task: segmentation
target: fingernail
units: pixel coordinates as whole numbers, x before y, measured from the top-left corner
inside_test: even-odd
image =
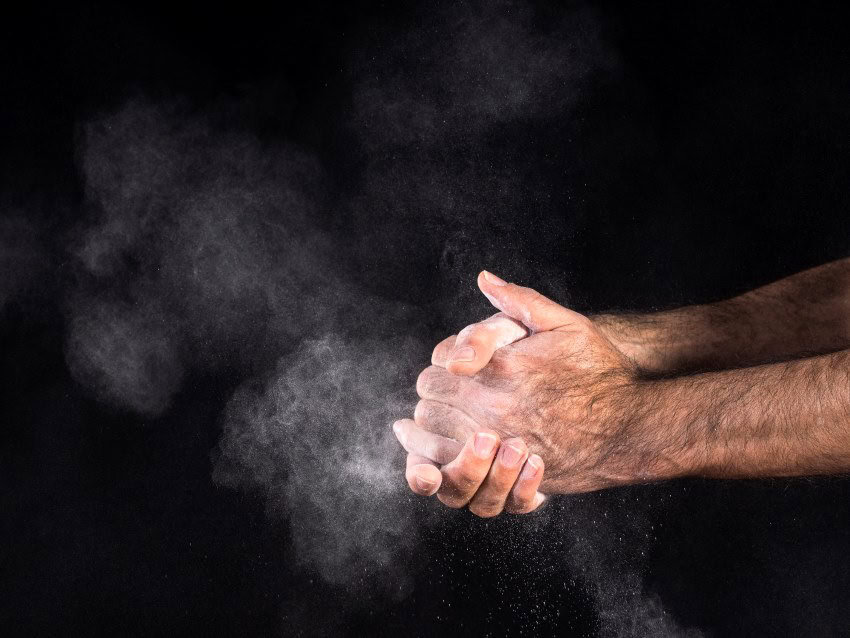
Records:
[[[433,490],[435,483],[418,476],[415,479],[415,483],[420,490],[424,492],[429,492]]]
[[[475,435],[474,448],[476,454],[482,458],[488,458],[493,452],[497,443],[497,439],[495,435],[483,432],[480,432]]]
[[[399,422],[394,422],[392,426],[392,427],[394,431],[397,435],[400,434],[401,428],[401,426]]]
[[[521,474],[521,478],[526,479],[535,478],[542,468],[542,461],[538,455],[532,455],[528,460]]]
[[[514,467],[518,464],[525,454],[524,450],[513,445],[508,444],[501,448],[502,461],[503,465],[510,468]]]
[[[450,361],[454,361],[463,362],[470,361],[474,360],[475,356],[475,352],[474,348],[468,346],[460,348],[453,352],[450,357]]]
[[[495,275],[487,271],[483,271],[485,279],[490,283],[497,286],[502,286],[507,285],[507,282],[503,280]]]

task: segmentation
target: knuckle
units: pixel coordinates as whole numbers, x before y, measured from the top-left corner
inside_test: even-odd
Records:
[[[424,423],[427,416],[428,410],[426,402],[424,400],[420,400],[416,405],[414,411],[414,421],[417,425],[421,425]]]
[[[417,379],[416,385],[419,396],[424,398],[424,395],[442,395],[452,393],[455,387],[455,381],[444,369],[432,366],[422,371]]]
[[[461,464],[448,470],[449,480],[454,489],[459,492],[466,493],[473,492],[481,482],[481,478],[475,468],[471,467],[467,464]]]
[[[468,501],[468,500],[462,498],[458,495],[453,493],[450,489],[445,489],[438,492],[437,497],[442,504],[452,509],[460,509],[464,507]]]
[[[426,400],[420,400],[417,404],[414,411],[414,422],[422,426],[432,425],[438,422],[444,416],[443,411],[439,408],[439,404],[435,402]]]
[[[505,469],[500,472],[494,472],[488,479],[488,486],[494,491],[505,497],[507,496],[513,486],[513,482],[509,476],[504,475]]]
[[[543,309],[549,305],[549,300],[539,292],[530,288],[525,288],[525,297],[527,305],[535,309]]]
[[[416,388],[417,392],[420,397],[425,393],[427,388],[428,368],[427,368],[418,375],[416,383]]]
[[[465,345],[479,343],[484,340],[488,332],[486,324],[481,323],[477,323],[466,327],[459,333],[458,338],[457,345]]]
[[[493,494],[484,493],[476,495],[471,504],[484,511],[494,511],[498,513],[503,509],[505,502],[504,500]]]
[[[525,287],[524,290],[529,304],[537,305],[546,300],[541,293],[534,289]]]
[[[474,502],[469,505],[469,510],[475,515],[481,518],[491,518],[500,514],[502,510],[501,505],[496,505]]]
[[[479,331],[470,335],[465,344],[470,345],[475,348],[477,353],[480,355],[484,353],[490,354],[494,348],[494,338],[495,334],[487,331]]]
[[[516,357],[512,354],[512,350],[503,348],[495,351],[490,361],[490,365],[497,371],[503,374],[508,374],[513,372],[516,366]]]
[[[515,514],[525,514],[531,511],[533,503],[532,499],[524,498],[513,498],[507,505],[505,509],[510,513]]]
[[[422,396],[430,392],[434,382],[434,373],[431,368],[427,368],[421,372],[417,380],[417,390],[420,396]]]

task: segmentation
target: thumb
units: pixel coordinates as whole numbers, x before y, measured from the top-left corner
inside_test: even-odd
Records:
[[[583,324],[588,321],[584,316],[560,305],[532,289],[509,283],[486,271],[482,271],[478,278],[478,286],[482,292],[494,306],[510,317],[520,322],[534,332],[544,332],[563,327]]]

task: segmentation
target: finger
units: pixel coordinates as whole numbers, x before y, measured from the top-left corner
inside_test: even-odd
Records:
[[[518,478],[528,455],[528,451],[522,439],[515,438],[502,442],[498,452],[485,480],[470,501],[469,506],[470,511],[481,517],[492,517],[501,513],[512,489]]]
[[[456,458],[463,446],[458,441],[438,435],[421,428],[412,419],[402,419],[392,424],[395,434],[401,444],[408,453],[421,456],[442,465],[449,463]]]
[[[470,376],[474,375],[487,365],[496,350],[524,338],[529,334],[527,328],[518,321],[503,313],[498,313],[488,319],[466,327],[458,333],[454,347],[448,357],[446,368],[450,373]]]
[[[416,387],[419,398],[437,401],[458,407],[468,404],[467,398],[471,395],[475,387],[475,383],[471,379],[451,374],[443,368],[432,365],[422,371],[417,380]]]
[[[434,462],[424,457],[410,453],[407,458],[406,469],[406,479],[411,490],[415,493],[425,496],[430,496],[436,493],[441,486],[442,480],[442,476],[440,470]]]
[[[566,308],[549,299],[532,289],[508,283],[484,270],[478,277],[478,285],[482,292],[496,308],[520,322],[534,332],[543,332],[567,326],[588,324],[589,320],[582,315]]]
[[[532,454],[527,460],[505,503],[505,511],[515,514],[524,514],[535,510],[544,502],[545,496],[538,491],[541,482],[544,474],[544,464],[542,459],[537,455]]]
[[[432,353],[431,361],[432,365],[439,366],[445,368],[448,357],[454,347],[456,335],[452,335],[439,343],[435,347]]]
[[[481,428],[476,421],[457,408],[441,402],[423,399],[417,403],[414,413],[414,421],[420,428],[443,438],[452,439],[457,442],[463,442]]]
[[[456,508],[464,507],[472,498],[486,477],[499,445],[499,438],[494,432],[480,431],[474,436],[469,438],[457,458],[450,463],[442,467],[442,485],[437,494],[440,501],[449,507]]]

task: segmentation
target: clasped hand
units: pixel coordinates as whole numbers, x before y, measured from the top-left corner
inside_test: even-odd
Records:
[[[486,271],[478,277],[478,286],[500,313],[443,340],[432,352],[432,365],[421,372],[416,385],[420,399],[412,419],[402,419],[393,425],[397,437],[408,453],[406,477],[412,491],[437,498],[451,508],[465,507],[485,518],[502,512],[527,513],[539,507],[547,494],[584,492],[651,478],[647,455],[642,454],[627,414],[638,383],[636,368],[587,317],[561,306],[533,290],[505,282]]]

